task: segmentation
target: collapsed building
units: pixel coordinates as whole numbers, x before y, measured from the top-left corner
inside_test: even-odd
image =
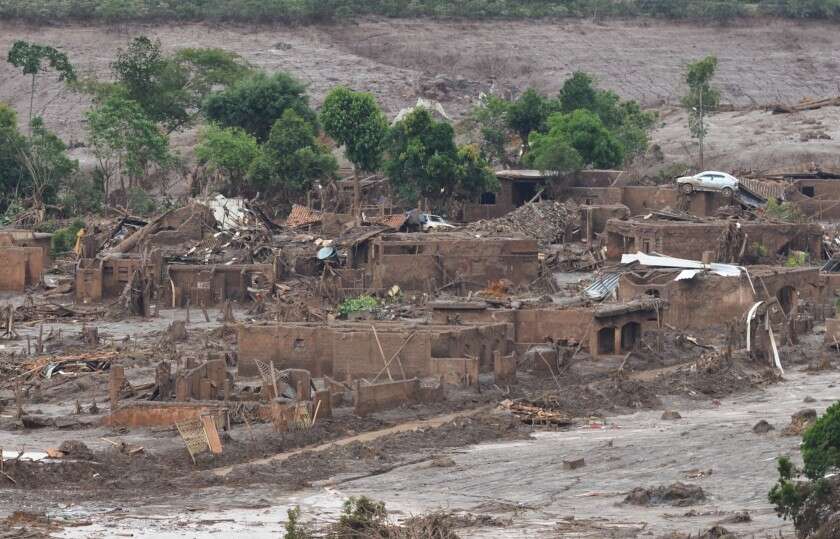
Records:
[[[51,263],[50,251],[52,234],[34,232],[29,230],[11,229],[0,229],[0,255],[4,259],[0,267],[0,292],[23,292],[28,288],[39,283],[45,270],[50,267]]]
[[[624,254],[640,251],[644,253],[656,253],[681,258],[693,259],[710,252],[713,259],[728,262],[732,256],[754,264],[773,263],[781,256],[786,256],[793,251],[806,252],[814,261],[821,258],[823,234],[820,225],[804,223],[778,223],[767,221],[737,221],[714,219],[693,222],[683,221],[634,219],[624,220],[611,219],[605,224],[607,259],[617,260]]]

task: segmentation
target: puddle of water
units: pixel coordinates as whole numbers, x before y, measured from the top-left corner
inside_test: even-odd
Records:
[[[20,455],[20,460],[33,461],[39,461],[58,462],[48,458],[48,454],[46,452],[30,451],[25,451],[21,457]],[[0,455],[4,461],[17,459],[20,454],[20,451],[15,451],[4,449]]]

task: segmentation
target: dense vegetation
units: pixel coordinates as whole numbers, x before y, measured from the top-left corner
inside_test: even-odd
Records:
[[[779,16],[793,18],[840,18],[840,1],[836,0],[325,0],[0,0],[0,17],[42,21],[65,19],[85,20],[96,19],[112,22],[126,20],[229,20],[263,22],[327,22],[368,15],[395,17],[429,16],[434,17],[454,17],[471,19],[492,18],[581,17],[626,17],[641,16],[680,19],[722,20],[742,16]]]
[[[840,469],[840,401],[831,405],[821,417],[803,433],[801,448],[803,463],[801,468],[795,466],[788,457],[780,457],[778,461],[779,479],[769,493],[769,501],[775,505],[777,514],[786,519],[791,519],[795,525],[798,537],[813,537],[817,539],[825,539],[838,537],[836,519],[828,518],[840,510],[840,480],[836,474]]]
[[[649,141],[648,134],[656,119],[655,113],[643,111],[636,101],[623,101],[612,91],[599,89],[593,77],[583,72],[575,72],[563,85],[557,97],[545,96],[530,88],[512,102],[493,96],[485,96],[473,110],[471,116],[479,130],[482,139],[481,150],[487,159],[511,165],[515,159],[510,154],[510,139],[518,139],[524,152],[521,161],[524,165],[544,171],[563,173],[591,166],[597,168],[612,168],[628,164],[647,150]]]

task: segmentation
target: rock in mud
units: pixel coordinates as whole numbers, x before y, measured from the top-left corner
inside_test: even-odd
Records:
[[[727,529],[721,526],[714,526],[701,534],[700,534],[697,539],[737,539],[737,536],[728,531]]]
[[[59,451],[60,451],[70,458],[80,460],[93,460],[94,456],[92,451],[88,447],[87,445],[80,441],[74,440],[65,440],[59,447]]]
[[[651,488],[646,488],[638,487],[632,490],[622,503],[643,506],[668,505],[682,507],[693,505],[701,502],[705,500],[705,493],[701,487],[694,485],[678,482],[668,486],[662,486]]]
[[[765,434],[775,429],[774,427],[765,420],[761,420],[753,426],[753,432],[757,434]]]
[[[662,420],[677,420],[682,418],[682,417],[679,413],[679,412],[669,410],[665,410],[667,411],[664,411],[661,417]]]
[[[788,436],[796,436],[800,435],[808,428],[815,423],[817,416],[817,412],[813,409],[801,409],[791,416],[791,422],[782,432],[783,435]]]
[[[452,458],[448,457],[440,457],[435,459],[430,462],[430,466],[435,467],[452,467],[457,466],[455,462]]]

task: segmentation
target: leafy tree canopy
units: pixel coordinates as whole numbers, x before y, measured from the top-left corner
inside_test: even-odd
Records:
[[[316,119],[315,112],[310,108],[303,84],[285,73],[277,73],[271,76],[259,72],[237,82],[225,90],[211,93],[204,101],[203,107],[206,117],[224,127],[239,127],[256,138],[260,142],[266,141],[276,121],[281,118],[286,110],[292,110],[299,117],[311,125],[315,125]]]
[[[47,70],[47,66],[57,73],[60,81],[72,81],[76,79],[76,73],[65,54],[50,46],[37,44],[19,40],[14,43],[8,54],[8,62],[21,69],[25,75],[36,75]]]
[[[95,155],[103,162],[109,163],[117,168],[116,172],[133,179],[141,177],[151,165],[166,167],[171,161],[167,137],[158,128],[154,121],[147,115],[140,104],[120,94],[115,94],[108,97],[101,103],[86,113],[89,140]]]
[[[315,180],[334,179],[338,166],[336,160],[325,146],[317,141],[315,126],[291,108],[284,111],[281,118],[274,123],[267,141],[263,146],[262,151],[253,162],[248,173],[248,181],[252,190],[261,192],[271,196],[278,194],[290,197],[302,194],[312,187]]]
[[[454,196],[471,196],[498,189],[498,183],[487,164],[474,147],[457,149],[454,140],[454,132],[450,124],[434,120],[428,110],[418,108],[392,127],[386,141],[388,158],[385,163],[385,169],[395,190],[406,200],[415,202],[423,196],[437,203],[448,200]]]
[[[531,139],[531,150],[527,155],[527,162],[545,171],[567,172],[588,164],[600,168],[610,168],[621,164],[624,159],[624,148],[617,138],[604,125],[600,118],[594,113],[585,109],[578,109],[568,114],[556,113],[548,118],[548,133],[533,133]]]
[[[205,164],[212,170],[220,173],[225,177],[229,185],[229,191],[234,194],[239,194],[243,186],[243,182],[252,163],[260,154],[260,147],[255,138],[238,127],[223,128],[210,124],[201,131],[195,151],[199,161]]]
[[[187,48],[167,57],[162,51],[160,41],[153,41],[144,35],[133,39],[125,50],[120,50],[112,67],[118,85],[101,85],[93,90],[105,93],[123,90],[128,98],[138,103],[150,119],[162,125],[170,132],[191,124],[204,99],[217,85],[228,86],[250,73],[250,68],[235,54],[219,49]]]
[[[543,96],[533,88],[529,88],[516,100],[510,104],[507,114],[507,124],[510,129],[520,136],[523,143],[527,144],[531,132],[543,129],[546,118],[558,108],[557,103]]]
[[[321,122],[326,133],[345,148],[345,155],[359,170],[374,171],[380,167],[382,155],[382,143],[388,128],[387,120],[377,104],[374,97],[369,93],[355,92],[344,87],[337,87],[332,90],[326,98],[321,111]]]

